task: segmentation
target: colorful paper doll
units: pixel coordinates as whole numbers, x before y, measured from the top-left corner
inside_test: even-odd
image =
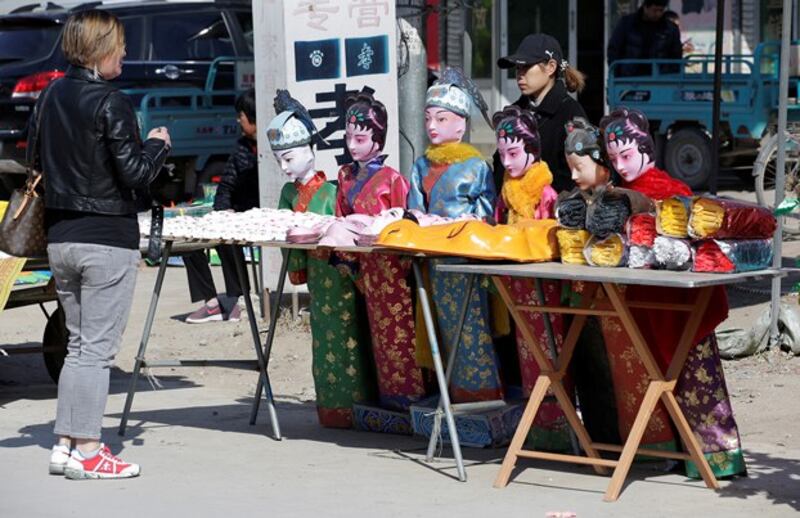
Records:
[[[414,315],[410,281],[411,266],[410,259],[388,254],[368,253],[358,257],[359,278],[366,302],[381,405],[390,409],[405,411],[425,395],[422,370],[416,365]],[[410,184],[399,172],[383,164],[387,156],[382,154],[388,125],[386,107],[366,90],[346,99],[346,145],[354,162],[341,167],[338,177],[339,185],[336,209],[338,217],[353,214],[377,215],[383,210],[397,207],[405,208]]]
[[[476,85],[458,69],[446,68],[439,81],[427,90],[425,120],[426,130],[431,144],[415,163],[411,172],[411,188],[408,199],[408,207],[439,216],[450,217],[473,215],[483,219],[492,218],[496,199],[491,169],[477,148],[462,142],[473,108],[481,111],[486,118],[486,105]],[[436,272],[435,265],[444,263],[465,262],[461,259],[444,258],[429,260],[433,300],[442,341],[448,354],[459,341],[450,387],[451,398],[456,402],[501,399],[503,394],[499,375],[498,360],[495,352],[490,325],[489,297],[486,288],[477,284],[473,288],[461,336],[456,337],[463,302],[467,295],[468,279],[465,275]]]
[[[312,365],[319,421],[325,427],[352,428],[352,404],[370,401],[372,394],[372,367],[369,360],[369,337],[362,331],[363,323],[359,323],[356,290],[351,279],[328,264],[328,257],[321,251],[290,250],[289,255],[289,277],[293,284],[307,283],[311,299],[310,311],[312,335]],[[285,90],[279,90],[275,100],[275,109],[278,114],[271,122],[267,130],[267,136],[276,160],[290,181],[283,186],[278,208],[304,212],[309,211],[320,214],[335,214],[337,186],[326,180],[325,172],[315,170],[315,157],[312,139],[316,130],[306,109]]]
[[[728,315],[727,295],[723,287],[715,290],[696,336],[696,344],[691,349],[675,390],[676,397],[716,476],[721,477],[744,473],[745,467],[739,435],[725,381],[714,330]],[[622,178],[622,186],[641,192],[658,201],[675,196],[689,196],[693,193],[686,184],[670,177],[668,173],[655,167],[654,161],[655,149],[646,116],[639,111],[620,108],[602,119],[600,124],[610,161]],[[615,382],[624,384],[624,399],[631,409],[629,413],[620,412],[622,435],[626,436],[632,424],[633,415],[641,403],[646,386],[643,366],[634,353],[629,337],[619,326],[603,328],[607,344],[618,347],[616,356],[627,359],[623,362],[611,361]],[[666,369],[673,355],[688,316],[685,312],[674,312],[633,309],[632,313],[661,368]],[[690,290],[632,286],[625,293],[630,299],[664,303],[692,303],[696,295]],[[651,443],[654,436],[671,426],[662,419],[651,419],[648,428]],[[695,466],[690,462],[686,472],[693,477],[699,476]],[[630,363],[638,366],[630,372],[625,365]]]
[[[506,169],[497,212],[498,218],[511,224],[530,219],[548,219],[554,217],[556,194],[551,185],[553,177],[547,164],[540,160],[540,142],[537,123],[534,114],[512,105],[492,117],[500,160]],[[552,358],[554,350],[560,351],[563,340],[563,317],[559,314],[545,315],[541,313],[524,312],[524,316],[534,332],[537,344],[529,344],[518,329],[516,335],[523,394],[528,397],[540,373],[540,369],[531,352],[533,347],[539,347]],[[533,427],[534,446],[539,449],[565,450],[570,448],[569,435],[569,426],[558,404],[551,396],[541,406]],[[562,282],[557,281],[541,281],[541,294],[534,279],[504,278],[504,283],[515,303],[525,305],[561,305]],[[573,384],[568,379],[565,385],[571,393]],[[550,320],[549,327],[545,321],[545,317]]]

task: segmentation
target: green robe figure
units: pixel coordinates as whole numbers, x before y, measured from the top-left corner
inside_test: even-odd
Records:
[[[364,337],[362,330],[367,328],[366,321],[359,322],[360,313],[356,289],[351,279],[329,264],[327,251],[319,250],[306,251],[293,249],[288,251],[289,259],[288,269],[290,281],[294,284],[307,283],[311,299],[312,363],[319,421],[324,427],[349,428],[353,425],[353,404],[370,402],[373,398],[368,337]],[[282,189],[278,208],[304,212],[333,215],[335,211],[337,192],[335,184],[326,181],[325,173],[314,170],[315,160],[311,139],[315,129],[306,109],[284,91],[279,91],[275,101],[277,115],[270,123],[267,134],[271,148],[282,169],[292,181],[285,184]]]

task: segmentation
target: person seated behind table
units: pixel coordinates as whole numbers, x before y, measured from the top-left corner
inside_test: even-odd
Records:
[[[226,211],[243,212],[259,206],[257,147],[256,101],[254,89],[250,89],[239,96],[235,102],[238,122],[242,130],[242,134],[237,143],[236,151],[230,155],[218,184],[213,206],[214,211]],[[184,259],[192,302],[203,300],[204,304],[186,318],[186,322],[192,324],[226,320],[237,321],[241,318],[238,301],[243,292],[239,282],[235,266],[235,253],[244,259],[241,247],[229,245],[218,245],[216,250],[220,258],[226,289],[225,298],[218,295],[205,252],[201,250],[184,255]]]

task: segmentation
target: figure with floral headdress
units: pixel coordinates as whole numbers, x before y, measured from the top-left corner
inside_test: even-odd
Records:
[[[746,472],[739,435],[725,381],[714,330],[728,316],[728,303],[725,289],[721,287],[714,291],[683,369],[677,380],[675,395],[716,476],[723,477]],[[655,148],[646,116],[639,111],[619,108],[601,120],[600,125],[610,162],[622,179],[621,186],[643,193],[656,201],[676,196],[691,196],[692,192],[688,186],[654,165]],[[671,360],[688,316],[685,312],[653,311],[642,309],[632,309],[632,314],[662,369],[666,369]],[[684,304],[694,302],[695,295],[691,290],[630,286],[626,291],[626,297],[639,301]],[[637,410],[645,394],[641,377],[634,379],[621,365],[611,361],[615,381],[625,384],[625,397]],[[615,341],[621,347],[631,343],[626,333],[618,328],[604,328],[606,342],[610,345]],[[633,412],[626,417],[620,413],[620,428],[625,436],[632,425]],[[650,431],[670,426],[668,422],[660,423],[652,419],[648,427]],[[689,476],[699,478],[696,467],[690,462],[686,469]]]
[[[448,67],[437,82],[427,90],[425,117],[426,130],[431,144],[413,166],[410,177],[411,187],[408,199],[408,208],[440,216],[457,217],[468,215],[484,219],[492,218],[496,199],[491,169],[478,150],[469,144],[462,142],[473,108],[481,111],[488,122],[487,107],[476,85],[458,69]],[[484,287],[474,286],[460,337],[456,336],[463,300],[467,297],[468,279],[465,275],[439,272],[432,266],[430,273],[433,300],[439,328],[448,353],[458,341],[458,350],[451,379],[450,392],[453,401],[460,402],[501,399],[503,394],[500,380],[498,362],[493,343],[489,314],[489,295]],[[462,261],[454,258],[431,259],[429,265]]]
[[[364,293],[372,341],[372,348],[376,368],[380,403],[385,408],[404,411],[426,395],[422,370],[416,362],[414,315],[410,282],[411,268],[410,259],[396,255],[377,253],[364,253],[358,259],[358,277]],[[366,89],[346,99],[345,142],[353,162],[340,167],[338,178],[339,188],[335,215],[344,216],[351,214],[377,215],[384,210],[398,207],[406,208],[409,185],[403,174],[384,164],[387,156],[382,153],[387,134],[388,118],[385,106],[373,97],[371,90]]]
[[[320,251],[289,250],[289,280],[294,284],[307,284],[311,298],[310,313],[312,336],[312,365],[319,421],[324,427],[351,428],[353,423],[352,408],[354,403],[363,403],[371,400],[373,391],[368,336],[362,331],[363,323],[358,321],[358,298],[352,279],[328,264],[328,257]],[[278,208],[296,211],[331,215],[335,214],[337,190],[335,184],[327,181],[325,173],[315,169],[314,137],[317,131],[306,109],[285,90],[278,90],[274,104],[277,115],[269,124],[267,135],[274,157],[289,180],[282,188]]]

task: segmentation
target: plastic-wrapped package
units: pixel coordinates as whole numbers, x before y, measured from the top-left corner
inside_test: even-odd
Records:
[[[592,266],[611,267],[618,267],[626,265],[628,256],[628,248],[625,238],[620,234],[616,233],[603,238],[594,236],[589,240],[584,249],[584,256],[587,262]]]
[[[772,237],[777,227],[777,222],[775,217],[769,209],[750,202],[714,197],[701,197],[694,200],[692,204],[688,230],[691,237],[699,239],[764,239]]]
[[[575,229],[559,228],[556,233],[560,251],[561,261],[566,264],[579,264],[583,265],[587,264],[583,251],[591,236],[588,231]]]
[[[576,230],[585,229],[586,219],[587,199],[588,195],[576,188],[568,192],[563,192],[558,195],[555,212],[556,218],[560,226],[566,229],[574,229]]]
[[[640,214],[635,214],[631,216],[626,224],[626,233],[628,241],[631,246],[635,245],[648,247],[652,247],[656,236],[657,236],[655,215],[651,213],[644,213]]]
[[[655,263],[655,255],[653,250],[651,247],[631,244],[629,247],[628,262],[627,266],[630,268],[641,269],[648,269],[653,267]]]
[[[652,212],[655,208],[652,200],[640,193],[628,189],[618,188],[597,189],[588,204],[586,218],[586,229],[595,236],[605,237],[613,233],[623,233],[625,229],[625,223],[632,214]]]
[[[731,273],[757,270],[769,268],[772,263],[773,254],[772,239],[742,240],[719,240],[713,239],[698,242],[694,244],[694,265],[693,270],[697,272],[708,272]]]
[[[658,233],[665,236],[679,238],[684,238],[688,237],[688,228],[691,203],[692,199],[684,196],[674,196],[663,200],[658,204],[657,209],[656,225]]]
[[[657,267],[662,269],[673,270],[689,270],[692,266],[692,247],[688,240],[674,238],[663,236],[659,236],[655,238],[653,249]]]

